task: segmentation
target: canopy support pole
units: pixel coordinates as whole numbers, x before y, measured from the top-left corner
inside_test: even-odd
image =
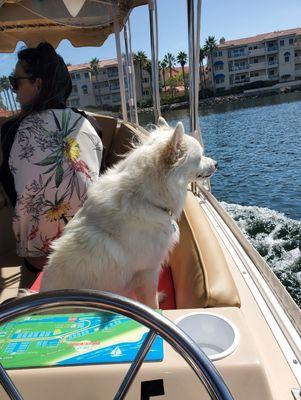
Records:
[[[192,135],[203,145],[202,135],[200,131],[198,110],[199,102],[199,68],[200,40],[201,7],[201,0],[197,0],[196,21],[195,20],[195,0],[187,0],[188,33],[189,55],[189,86],[190,120],[190,130]]]
[[[127,74],[128,87],[129,97],[129,112],[130,122],[138,124],[138,119],[137,106],[135,86],[135,74],[132,53],[131,42],[130,21],[129,17],[127,22],[124,26],[124,35],[125,49],[127,69],[126,68]]]
[[[152,72],[152,88],[153,106],[155,123],[157,123],[158,119],[161,115],[160,104],[159,79],[159,67],[158,62],[159,64],[158,55],[158,27],[157,4],[157,0],[149,0],[149,20],[150,28],[151,50]]]
[[[115,20],[114,24],[115,38],[116,45],[116,49],[118,64],[118,73],[120,90],[121,104],[123,120],[125,123],[128,120],[127,115],[126,98],[125,91],[124,76],[123,65],[123,61],[121,52],[120,37],[119,26],[117,22]]]

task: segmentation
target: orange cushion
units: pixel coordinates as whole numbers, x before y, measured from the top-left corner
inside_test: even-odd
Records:
[[[172,274],[170,266],[164,265],[160,273],[159,279],[158,290],[160,292],[162,292],[163,298],[160,304],[160,309],[176,309],[175,298],[175,292],[173,282]],[[41,271],[31,287],[30,290],[34,292],[39,292],[40,290],[41,283],[43,272]]]

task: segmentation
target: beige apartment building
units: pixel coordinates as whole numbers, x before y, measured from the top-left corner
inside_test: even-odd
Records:
[[[213,53],[213,65],[208,60],[208,72],[211,85],[214,77],[215,88],[217,92],[221,92],[242,86],[249,88],[253,86],[260,86],[260,82],[264,86],[292,86],[301,84],[301,28],[273,32],[236,40],[231,40],[227,41],[222,37],[217,48]]]
[[[67,104],[72,107],[86,108],[87,107],[98,107],[105,110],[116,109],[120,108],[121,102],[118,74],[118,68],[117,59],[111,59],[109,60],[104,60],[99,62],[99,73],[96,75],[92,74],[91,68],[89,63],[69,66],[68,69],[70,73],[72,81],[72,91]],[[142,86],[141,83],[139,67],[135,65],[136,87],[137,101],[148,101],[151,97],[151,81],[149,73],[143,69],[142,74]],[[126,71],[124,71],[125,79],[125,83],[126,99],[128,96],[128,87],[126,77]]]

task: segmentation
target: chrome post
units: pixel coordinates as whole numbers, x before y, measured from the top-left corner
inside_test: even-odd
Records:
[[[125,45],[126,65],[126,75],[128,86],[128,94],[129,112],[130,122],[136,122],[135,119],[134,101],[133,90],[133,73],[131,63],[131,56],[129,52],[129,43],[127,29],[127,24],[125,24],[124,27],[124,41]]]
[[[153,106],[155,123],[157,123],[159,116],[161,116],[160,105],[159,79],[158,54],[158,28],[157,5],[157,0],[149,0],[149,20],[150,28],[151,50],[152,72],[152,88]]]
[[[194,0],[187,0],[188,35],[189,59],[189,86],[190,120],[190,131],[202,145],[204,147],[201,133],[200,131],[198,110],[199,102],[199,64],[200,42],[200,34],[201,12],[201,0],[197,0],[196,14],[195,11],[195,4]]]
[[[133,59],[132,45],[131,38],[131,32],[130,17],[129,17],[127,22],[128,28],[128,37],[129,47],[130,59],[130,63],[132,75],[132,84],[133,100],[134,106],[133,104],[134,110],[134,121],[137,125],[139,122],[138,118],[137,105],[136,87],[135,72],[135,71]]]
[[[123,63],[121,51],[119,26],[117,21],[115,21],[114,24],[115,37],[116,49],[118,64],[118,73],[120,90],[121,104],[122,109],[123,121],[127,122],[128,118],[127,117],[126,98],[125,93],[124,74],[123,69]]]

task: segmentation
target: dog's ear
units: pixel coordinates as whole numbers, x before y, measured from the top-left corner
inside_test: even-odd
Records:
[[[163,117],[160,116],[158,120],[158,121],[157,125],[162,129],[168,129],[170,128],[166,121]]]
[[[176,152],[180,149],[183,139],[184,135],[184,127],[182,123],[183,122],[178,122],[174,131],[171,139],[171,143],[173,148]]]

